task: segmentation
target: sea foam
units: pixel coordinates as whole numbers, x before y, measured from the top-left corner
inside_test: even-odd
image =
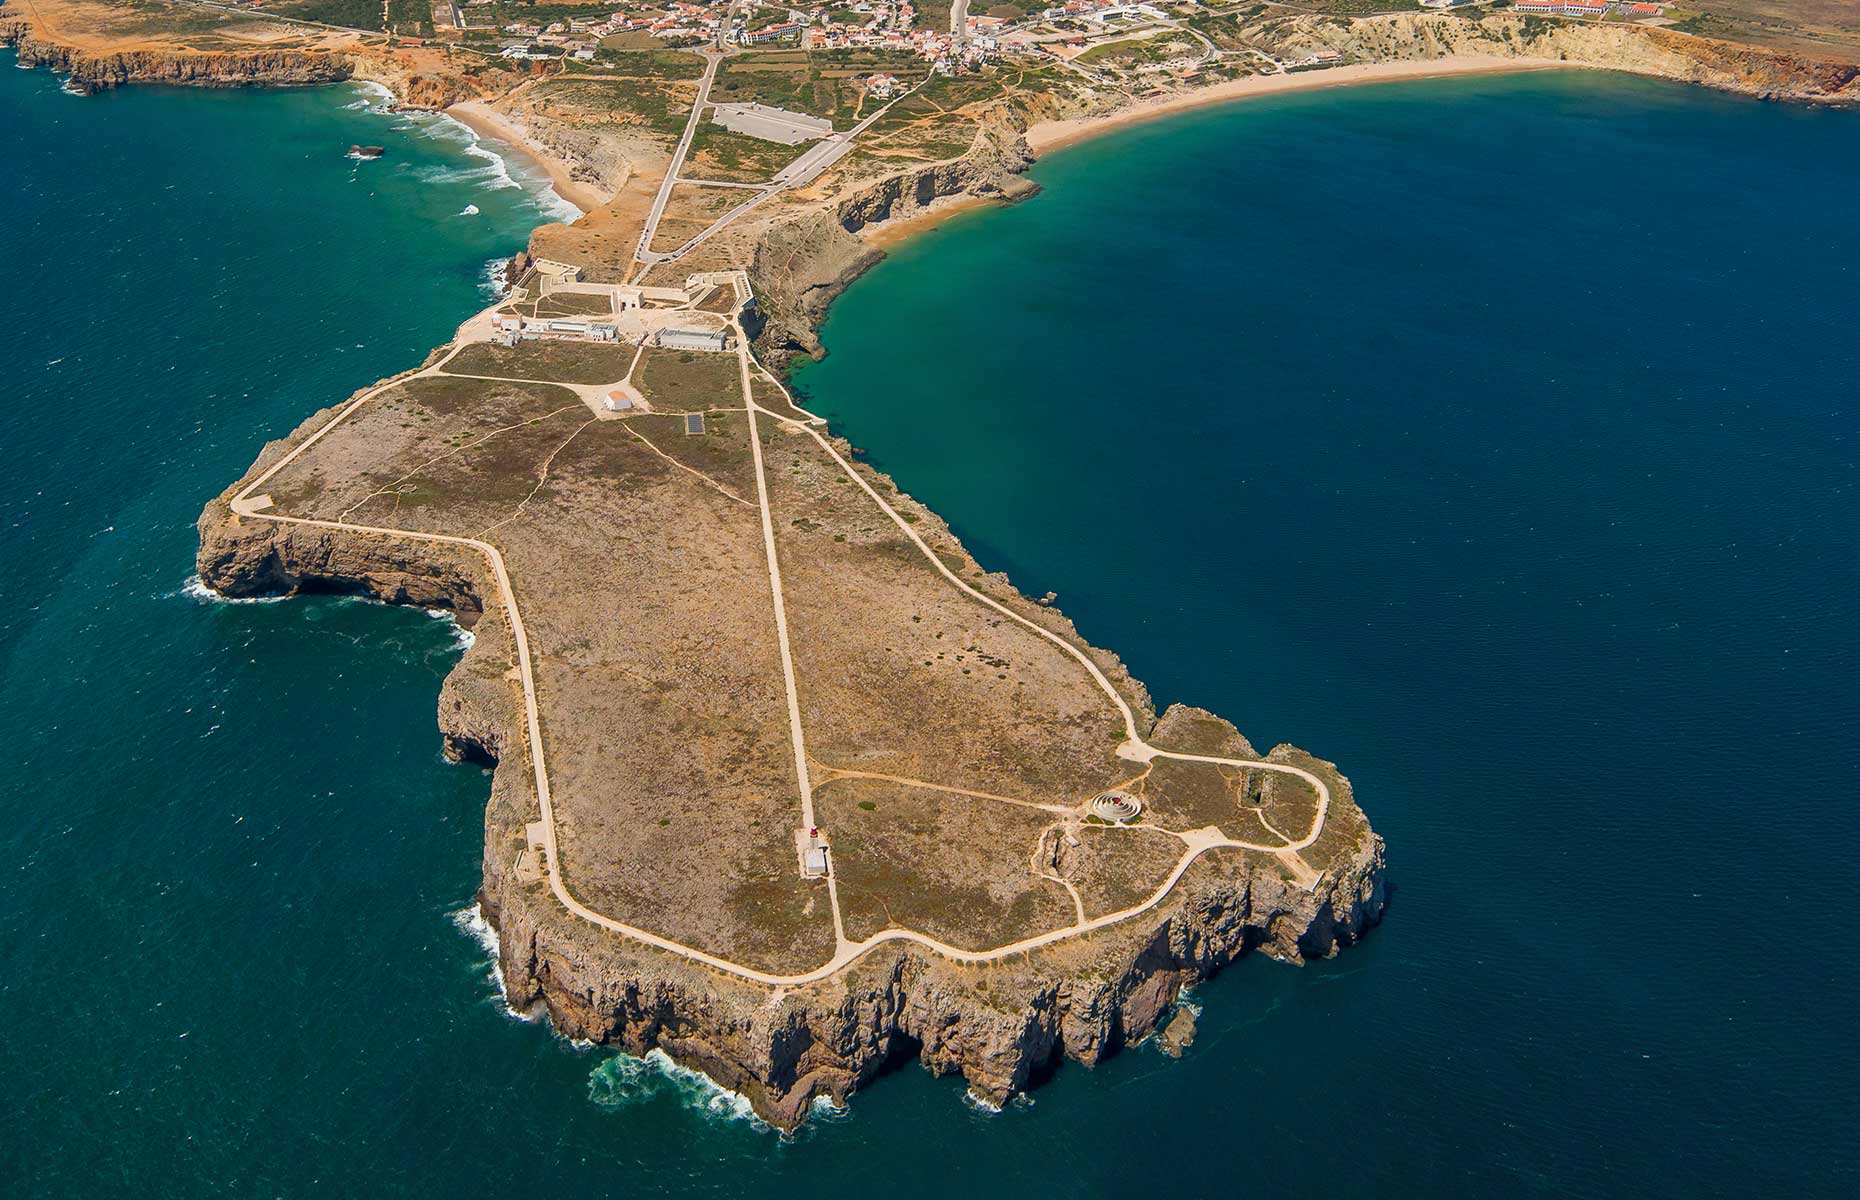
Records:
[[[202,604],[265,604],[276,603],[290,598],[286,596],[228,597],[213,590],[196,574],[189,576],[178,591],[173,595],[182,596]]]
[[[429,616],[448,623],[453,640],[457,648],[461,650],[469,649],[475,642],[475,633],[466,629],[458,622],[456,612],[445,609],[426,608],[422,610]]]
[[[511,286],[506,276],[506,270],[509,260],[501,257],[489,260],[484,266],[480,279],[480,288],[489,300],[495,301],[503,298],[511,291]]]
[[[546,176],[537,179],[534,172],[514,170],[510,159],[496,151],[471,127],[446,114],[396,111],[393,91],[380,84],[365,82],[356,85],[365,94],[344,108],[371,112],[394,119],[393,128],[457,146],[466,154],[483,162],[481,167],[433,168],[420,172],[420,177],[428,183],[473,183],[491,190],[519,189],[529,193],[534,203],[551,219],[572,223],[584,213],[557,193]],[[470,204],[458,215],[478,215],[478,208]]]
[[[357,89],[363,93],[362,98],[343,107],[350,110],[370,110],[386,114],[391,112],[395,97],[392,91],[384,85],[369,81],[356,82]]]
[[[489,160],[497,166],[494,175],[498,187],[519,187],[529,192],[539,207],[553,219],[564,222],[572,222],[584,215],[582,210],[559,195],[546,175],[525,169],[491,147],[477,131],[451,117],[440,114],[438,120],[463,133],[467,139],[463,147],[467,154]]]
[[[514,1008],[510,1002],[505,979],[501,970],[500,942],[496,931],[485,918],[480,904],[474,903],[449,914],[454,926],[473,940],[485,954],[486,978],[495,985],[496,1002],[501,1012],[510,1019],[525,1023],[535,1023],[541,1020],[542,1012],[539,1004],[526,1011]]]
[[[747,1098],[718,1084],[700,1072],[678,1064],[657,1047],[642,1057],[620,1054],[601,1063],[589,1075],[589,1098],[604,1108],[621,1108],[666,1096],[719,1120],[745,1123],[764,1130],[772,1128],[756,1116]]]

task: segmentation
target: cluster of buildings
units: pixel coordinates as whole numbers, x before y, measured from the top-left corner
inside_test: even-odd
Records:
[[[1513,11],[1524,14],[1601,18],[1613,10],[1635,19],[1661,16],[1664,7],[1658,3],[1624,3],[1617,0],[1514,0]],[[1420,0],[1425,7],[1449,7],[1430,0]]]
[[[452,0],[451,11],[453,26],[460,31],[495,32],[507,35],[500,52],[505,58],[546,60],[566,57],[582,61],[593,60],[599,40],[621,33],[642,32],[676,43],[714,39],[721,20],[713,8],[679,1],[632,15],[617,11],[604,18],[571,18],[546,22],[516,21],[499,26],[485,7],[491,0]]]
[[[524,340],[565,339],[612,343],[618,341],[618,327],[610,323],[567,320],[550,320],[526,318],[516,314],[499,313],[492,319],[497,341],[504,345],[513,346]]]
[[[836,50],[880,50],[915,54],[946,74],[963,65],[979,65],[992,59],[1000,47],[983,27],[991,21],[987,18],[970,18],[967,29],[953,33],[916,28],[918,10],[911,0],[853,0],[843,5],[786,10],[786,19],[753,27],[739,23],[727,31],[731,40],[750,45],[789,41],[802,48]]]
[[[1064,4],[1046,8],[1031,19],[1050,21],[1072,19],[1103,23],[1119,16],[1140,18],[1163,19],[1168,15],[1158,8],[1148,3],[1130,3],[1119,0],[1069,0]]]
[[[523,341],[568,340],[602,343],[615,343],[621,340],[619,327],[611,322],[558,319],[527,318],[515,313],[501,312],[493,317],[494,340],[505,346],[515,346]],[[662,328],[650,334],[650,344],[666,349],[715,353],[726,353],[735,350],[735,340],[727,331],[683,328]]]
[[[514,60],[593,59],[601,38],[638,31],[677,45],[718,40],[743,46],[786,45],[809,49],[869,49],[912,53],[946,72],[991,60],[1000,48],[987,30],[1003,23],[987,17],[971,17],[967,28],[955,34],[916,28],[918,10],[910,0],[857,0],[828,7],[791,8],[781,3],[751,5],[746,16],[724,3],[712,5],[676,0],[631,12],[615,11],[602,20],[568,19],[548,22],[516,21],[500,25],[489,15],[488,0],[450,0],[451,23],[457,31],[502,34],[501,55]]]

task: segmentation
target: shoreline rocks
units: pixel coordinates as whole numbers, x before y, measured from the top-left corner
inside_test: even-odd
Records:
[[[520,697],[508,679],[508,629],[486,583],[484,562],[467,549],[318,527],[234,518],[226,505],[238,483],[208,505],[200,518],[198,569],[204,584],[228,597],[347,590],[391,602],[452,611],[476,637],[442,686],[437,716],[449,757],[496,764],[486,811],[480,904],[497,933],[508,1001],[519,1012],[541,1004],[559,1033],[642,1055],[655,1048],[746,1098],[763,1121],[786,1130],[801,1124],[819,1098],[840,1105],[882,1073],[914,1058],[935,1075],[962,1074],[976,1097],[997,1105],[1042,1081],[1063,1058],[1090,1065],[1153,1033],[1172,1010],[1180,991],[1252,950],[1292,963],[1333,954],[1375,925],[1384,905],[1385,846],[1366,824],[1312,892],[1302,890],[1257,856],[1203,856],[1159,907],[1118,925],[985,966],[963,966],[903,942],[879,947],[831,978],[801,987],[769,989],[623,938],[570,915],[542,883],[519,878],[516,863],[536,808],[528,779]],[[335,414],[330,408],[264,449],[252,470],[259,471]],[[1333,811],[1357,811],[1346,785],[1333,800]]]
[[[1175,1016],[1165,1025],[1157,1036],[1159,1047],[1164,1053],[1173,1058],[1180,1058],[1194,1042],[1197,1031],[1196,1015],[1193,1009],[1184,1006],[1178,1008]]]

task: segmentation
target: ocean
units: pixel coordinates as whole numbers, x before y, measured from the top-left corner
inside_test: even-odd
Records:
[[[1034,201],[965,215],[905,246],[848,291],[824,330],[832,356],[797,377],[813,405],[1031,594],[1052,590],[1089,638],[1119,651],[1159,698],[1215,708],[1262,746],[1289,740],[1340,763],[1390,849],[1390,910],[1362,946],[1301,969],[1249,959],[1197,990],[1202,1035],[1179,1063],[1143,1046],[1089,1071],[1072,1066],[998,1115],[965,1104],[962,1083],[906,1067],[792,1138],[759,1127],[736,1099],[667,1064],[569,1044],[505,1010],[474,913],[485,774],[441,760],[433,706],[462,635],[431,615],[339,598],[222,604],[190,587],[195,516],[274,435],[423,354],[485,300],[485,266],[517,249],[551,203],[448,124],[375,112],[358,89],[63,95],[52,75],[0,69],[0,242],[17,275],[5,303],[8,472],[0,480],[0,704],[13,747],[0,863],[0,1174],[32,1196],[476,1195],[522,1188],[600,1195],[1007,1194],[1852,1195],[1857,1058],[1843,1027],[1860,981],[1839,924],[1857,831],[1855,377],[1860,368],[1860,232],[1839,201],[1860,181],[1860,116],[1762,104],[1654,82],[1569,74],[1441,80],[1274,97],[1131,128],[1041,162]],[[341,158],[351,141],[389,147],[375,164]]]

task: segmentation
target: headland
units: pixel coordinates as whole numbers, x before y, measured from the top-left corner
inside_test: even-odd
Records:
[[[497,764],[485,821],[482,906],[495,927],[511,1003],[543,1006],[563,1034],[671,1056],[742,1093],[769,1122],[788,1128],[910,1056],[995,1104],[1034,1084],[1062,1056],[1089,1063],[1160,1028],[1181,989],[1252,949],[1292,961],[1337,951],[1380,917],[1384,850],[1336,766],[1290,745],[1259,752],[1224,718],[1180,705],[1159,713],[1114,655],[1086,643],[1063,615],[984,570],[945,526],[795,404],[778,373],[788,355],[820,352],[816,324],[834,294],[876,258],[871,232],[1031,190],[1019,176],[1036,150],[1175,107],[1324,82],[1559,64],[1637,70],[1761,94],[1837,102],[1854,98],[1856,70],[1635,25],[1593,26],[1484,12],[1353,19],[1278,9],[1134,12],[1076,40],[1059,17],[983,38],[954,14],[935,53],[853,49],[817,59],[730,40],[723,24],[694,41],[508,58],[479,47],[176,5],[65,5],[33,0],[8,28],[26,60],[66,71],[80,89],[137,81],[298,83],[370,78],[413,106],[446,108],[538,156],[585,218],[539,229],[510,269],[512,291],[416,368],[366,389],[275,443],[201,515],[200,577],[227,596],[337,589],[453,611],[478,637],[444,685],[439,717],[451,755]]]

